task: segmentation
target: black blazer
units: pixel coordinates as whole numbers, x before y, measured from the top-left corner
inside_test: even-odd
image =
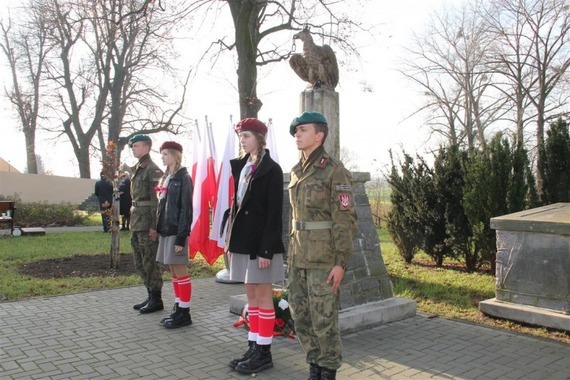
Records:
[[[254,259],[259,256],[264,258],[271,259],[275,253],[284,253],[285,249],[282,238],[283,188],[283,173],[281,168],[271,157],[267,149],[265,155],[259,165],[254,172],[239,208],[238,209],[236,196],[234,196],[230,219],[228,248],[230,252],[250,255],[250,259]],[[234,180],[234,194],[237,194],[240,173],[249,158],[249,154],[242,158],[230,160],[231,169]]]
[[[186,168],[182,166],[169,181],[166,196],[159,200],[157,212],[157,232],[162,236],[176,236],[175,245],[184,246],[189,235],[193,216],[192,200],[193,186],[191,178]]]

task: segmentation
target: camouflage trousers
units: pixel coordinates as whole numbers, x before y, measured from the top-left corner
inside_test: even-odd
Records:
[[[161,290],[163,283],[160,266],[156,259],[158,245],[158,241],[152,241],[147,231],[133,231],[131,234],[131,242],[133,249],[134,264],[137,271],[143,280],[145,286],[151,290]]]
[[[326,283],[330,270],[312,269],[306,269],[291,267],[289,274],[289,300],[296,333],[302,347],[306,354],[306,361],[330,369],[338,369],[342,362],[342,346],[338,319],[339,311],[339,300],[338,295],[332,293],[332,284]]]

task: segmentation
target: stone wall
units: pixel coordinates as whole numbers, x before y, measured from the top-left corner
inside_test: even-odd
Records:
[[[44,202],[57,204],[63,202],[69,202],[73,204],[80,204],[93,193],[96,180],[92,179],[73,178],[67,177],[17,173],[11,172],[0,172],[0,194],[6,196],[18,195],[22,201],[29,202]]]

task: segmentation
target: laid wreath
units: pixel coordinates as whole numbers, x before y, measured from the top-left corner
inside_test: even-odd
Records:
[[[294,323],[292,319],[288,301],[288,294],[286,290],[282,289],[273,289],[273,301],[275,312],[275,322],[273,336],[282,336],[295,339],[295,334]],[[233,323],[234,327],[238,327],[243,326],[249,330],[248,306],[246,303],[237,322]]]

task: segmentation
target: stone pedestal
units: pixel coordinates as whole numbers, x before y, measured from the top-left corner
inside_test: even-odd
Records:
[[[415,316],[416,312],[416,301],[393,297],[392,285],[381,254],[379,239],[374,225],[369,201],[365,189],[365,183],[370,180],[370,173],[352,173],[353,192],[358,220],[359,232],[354,241],[354,253],[347,267],[340,294],[340,314],[339,319],[341,332],[346,333],[366,329],[374,326]],[[335,91],[309,89],[300,94],[300,113],[307,111],[318,111],[327,118],[329,131],[325,144],[326,151],[338,160],[340,155],[339,95]],[[283,233],[283,240],[287,249],[288,243],[289,220],[290,208],[288,194],[289,175],[287,172],[284,176]],[[246,303],[246,295],[238,295],[230,298],[230,312],[239,315]],[[284,284],[275,284],[279,287]]]
[[[416,315],[416,301],[393,296],[392,285],[382,257],[379,239],[373,221],[370,205],[365,189],[365,182],[370,181],[370,173],[352,173],[355,204],[358,218],[359,233],[354,240],[355,251],[346,269],[346,273],[341,287],[340,300],[341,311],[339,318],[341,333],[348,333],[399,320]],[[289,181],[289,177],[286,173],[284,187],[284,242],[287,248],[289,223],[289,206],[287,188]],[[246,295],[230,296],[230,312],[239,315],[246,302]]]
[[[301,112],[312,111],[318,112],[324,115],[328,122],[329,132],[324,144],[325,150],[334,158],[339,159],[340,155],[340,134],[339,111],[339,94],[334,91],[318,89],[309,89],[304,91],[300,95],[300,108]]]
[[[570,331],[570,203],[558,203],[490,219],[491,227],[496,230],[497,238],[496,281],[496,298],[481,302],[479,306],[482,312],[498,317],[536,325]]]

